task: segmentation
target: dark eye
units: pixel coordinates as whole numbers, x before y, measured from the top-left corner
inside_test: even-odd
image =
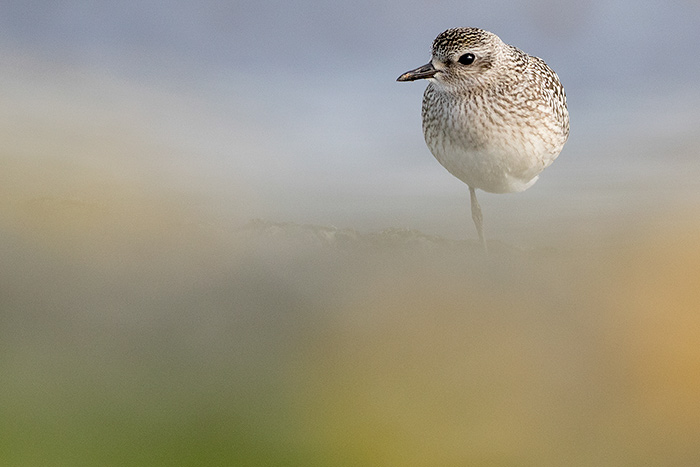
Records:
[[[464,65],[469,65],[473,63],[475,59],[475,58],[474,54],[470,53],[466,53],[459,57],[458,62]]]

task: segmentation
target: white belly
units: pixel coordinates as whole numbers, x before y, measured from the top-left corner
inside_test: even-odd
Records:
[[[465,144],[459,141],[455,143],[445,140],[428,144],[431,151],[437,160],[453,175],[471,187],[494,193],[506,193],[523,191],[533,185],[537,180],[539,175],[556,157],[542,148],[536,148],[535,144],[529,143],[520,149],[515,148],[504,139],[504,144],[500,145],[490,144],[486,146]]]

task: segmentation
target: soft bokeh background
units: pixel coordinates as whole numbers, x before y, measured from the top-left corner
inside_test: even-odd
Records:
[[[463,465],[544,466],[700,465],[700,59],[700,4],[693,1],[477,1],[324,3],[311,1],[203,2],[3,2],[0,12],[0,391],[0,463],[4,465]],[[476,250],[466,188],[435,162],[422,141],[419,109],[424,83],[395,83],[398,74],[427,62],[432,38],[450,26],[481,26],[548,62],[566,85],[572,122],[572,134],[561,156],[529,191],[515,195],[479,195],[494,253],[486,259]]]

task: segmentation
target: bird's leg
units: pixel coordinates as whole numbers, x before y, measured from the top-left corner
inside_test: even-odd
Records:
[[[487,246],[483,231],[483,218],[481,209],[479,204],[477,200],[475,188],[469,186],[471,206],[472,218],[474,223],[476,227],[480,242],[482,246],[484,251],[487,252]]]

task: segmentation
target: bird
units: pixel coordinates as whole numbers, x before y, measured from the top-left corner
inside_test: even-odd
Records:
[[[483,250],[488,251],[483,229],[483,218],[476,194],[477,189],[492,193],[510,193],[524,191],[536,182],[540,173],[557,158],[569,136],[569,116],[564,89],[556,73],[541,59],[504,42],[494,33],[476,27],[459,27],[445,30],[433,40],[431,62],[400,75],[396,81],[412,81],[425,79],[429,82],[422,100],[422,130],[429,150],[445,169],[469,187],[472,218]]]

